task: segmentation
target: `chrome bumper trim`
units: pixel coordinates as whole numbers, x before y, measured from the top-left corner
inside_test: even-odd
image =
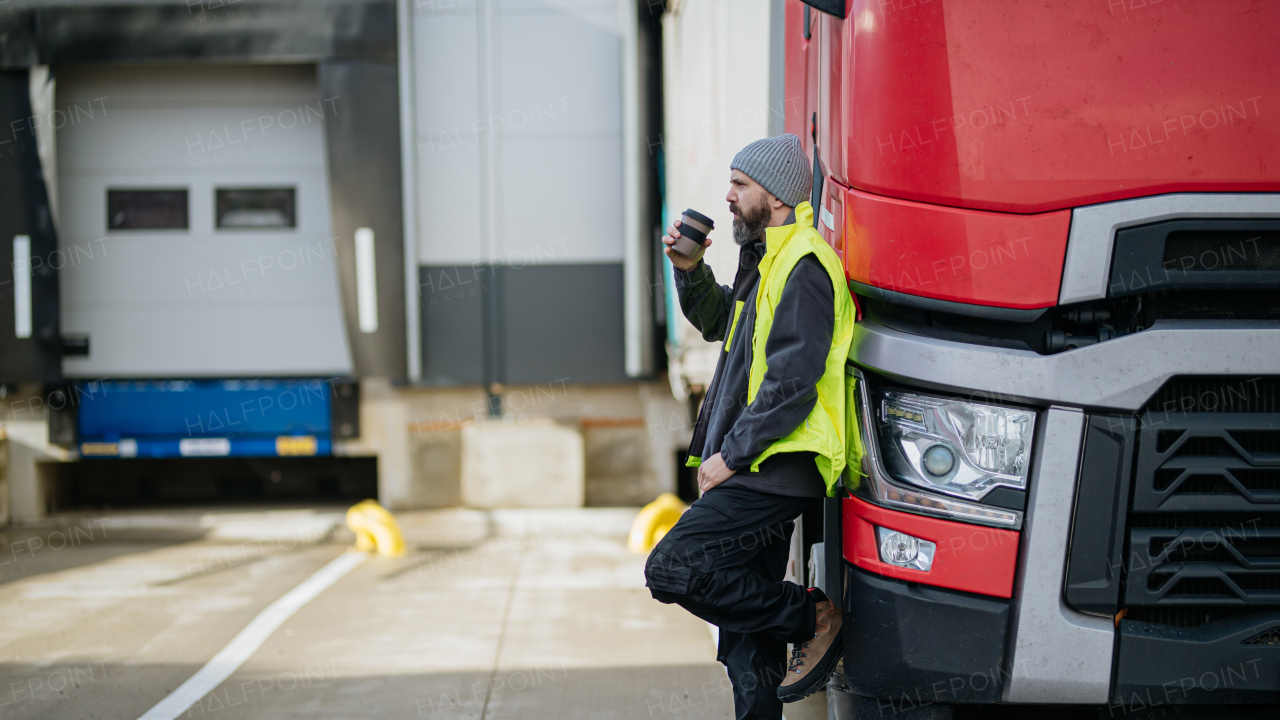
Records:
[[[1052,355],[934,339],[902,332],[864,321],[856,325],[849,358],[857,365],[913,384],[964,394],[972,399],[1132,411],[1138,411],[1169,378],[1178,375],[1235,375],[1247,377],[1276,373],[1280,356],[1280,321],[1222,321],[1160,321],[1150,329],[1086,347]]]
[[[1113,620],[1086,615],[1067,607],[1063,600],[1063,587],[1085,418],[1079,411],[1053,407],[1043,413],[1043,422],[1034,450],[1035,458],[1020,550],[1010,625],[1011,635],[1008,673],[1003,698],[1006,702],[1045,703],[1102,704],[1108,701],[1114,642]]]

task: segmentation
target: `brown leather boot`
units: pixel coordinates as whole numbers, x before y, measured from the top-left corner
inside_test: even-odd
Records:
[[[795,645],[786,676],[777,691],[779,699],[785,703],[798,701],[825,687],[826,682],[834,670],[843,652],[842,615],[830,600],[816,603],[815,637],[807,642]]]

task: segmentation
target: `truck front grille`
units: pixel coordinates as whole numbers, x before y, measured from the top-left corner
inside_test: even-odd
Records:
[[[1233,607],[1183,607],[1139,607],[1127,609],[1125,617],[1130,620],[1174,627],[1188,628],[1197,627],[1218,621],[1251,614],[1258,612],[1258,608],[1245,606]]]
[[[1280,645],[1280,626],[1269,630],[1245,641],[1242,645]]]
[[[1280,376],[1234,377],[1230,378],[1185,376],[1171,379],[1154,395],[1147,405],[1147,414],[1194,413],[1271,413],[1280,412]],[[1157,424],[1146,429],[1166,432],[1172,429]]]
[[[1229,270],[1248,271],[1280,271],[1280,235],[1275,230],[1259,231],[1182,231],[1170,232],[1166,237],[1163,258],[1163,264],[1166,269],[1189,272],[1208,272]]]
[[[1139,420],[1128,525],[1123,602],[1131,619],[1183,627],[1196,626],[1235,615],[1280,607],[1280,377],[1216,378],[1173,378],[1154,396]]]

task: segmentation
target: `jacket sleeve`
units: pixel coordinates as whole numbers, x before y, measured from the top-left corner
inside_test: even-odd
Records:
[[[674,274],[677,291],[682,311],[688,320],[701,332],[704,339],[711,342],[723,340],[728,330],[728,323],[732,313],[732,288],[716,284],[713,272],[705,263],[700,261],[694,268],[687,272],[675,269]]]
[[[767,368],[756,397],[745,409],[723,440],[721,447],[721,457],[729,469],[737,471],[746,468],[775,441],[788,435],[807,419],[817,402],[817,383],[822,377],[834,330],[834,290],[831,279],[816,257],[810,255],[803,258],[792,270],[777,306],[765,349]]]

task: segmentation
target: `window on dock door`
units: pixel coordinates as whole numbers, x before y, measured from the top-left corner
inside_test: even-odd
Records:
[[[107,189],[108,230],[144,230],[153,229],[172,230],[176,229],[185,230],[189,228],[188,190],[184,189]]]
[[[282,188],[217,188],[215,192],[216,224],[217,229],[287,229],[296,228],[296,193],[294,187]]]

